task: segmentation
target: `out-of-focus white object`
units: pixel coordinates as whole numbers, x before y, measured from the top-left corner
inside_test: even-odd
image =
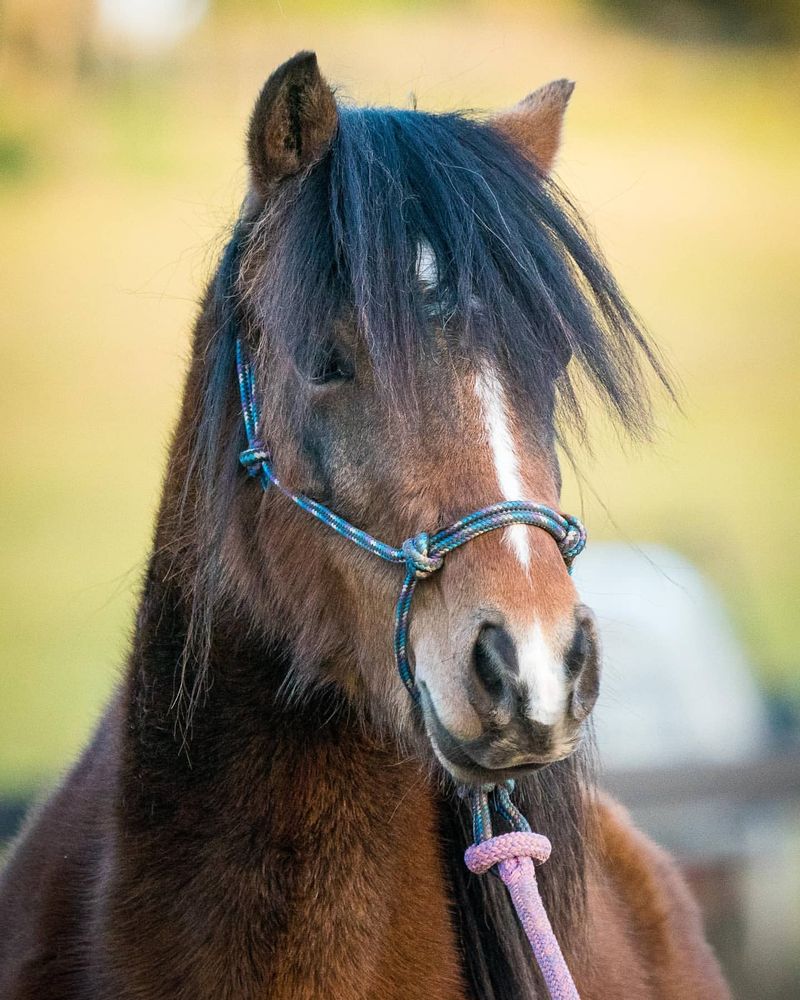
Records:
[[[156,52],[170,48],[198,25],[208,10],[208,0],[98,0],[98,16],[101,33],[112,40],[141,51]]]
[[[582,599],[597,615],[602,645],[603,667],[600,698],[594,712],[600,760],[605,767],[621,769],[732,762],[751,758],[765,751],[768,727],[764,704],[743,649],[736,638],[719,596],[687,560],[668,548],[652,545],[634,546],[611,543],[594,543],[576,560],[574,578]]]

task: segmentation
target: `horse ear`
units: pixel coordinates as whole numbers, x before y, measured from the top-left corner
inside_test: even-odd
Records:
[[[338,114],[333,92],[320,73],[315,52],[300,52],[274,71],[265,84],[256,102],[248,130],[247,149],[254,184],[265,195],[278,180],[303,170],[319,160],[330,146],[337,126]]]
[[[574,82],[564,79],[560,79],[549,83],[532,92],[513,107],[496,115],[492,120],[492,125],[505,134],[507,138],[532,160],[543,174],[550,174],[560,145],[564,115],[574,88]]]

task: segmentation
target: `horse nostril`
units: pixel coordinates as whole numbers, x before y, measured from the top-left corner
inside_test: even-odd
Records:
[[[570,713],[576,721],[582,721],[592,710],[599,694],[600,670],[599,646],[594,616],[588,608],[582,606],[577,609],[576,626],[572,642],[565,659],[567,674],[574,686],[571,698]]]
[[[565,657],[565,665],[568,678],[572,681],[580,674],[590,655],[592,640],[583,618],[579,615],[578,619],[570,646]]]
[[[510,689],[512,679],[518,675],[519,667],[514,641],[504,628],[494,625],[484,625],[479,632],[473,651],[475,673],[489,695],[498,700]]]

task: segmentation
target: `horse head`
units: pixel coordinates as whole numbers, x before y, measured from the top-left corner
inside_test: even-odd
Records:
[[[579,371],[630,426],[641,418],[636,349],[651,357],[635,319],[583,227],[550,176],[572,85],[562,80],[536,91],[510,110],[487,120],[410,111],[357,109],[338,104],[313,55],[303,52],[273,73],[258,99],[247,136],[251,180],[231,282],[218,292],[220,312],[237,308],[237,330],[252,360],[252,383],[261,403],[258,432],[284,487],[391,545],[426,537],[471,512],[503,501],[527,500],[559,508],[558,415],[581,427],[574,380]],[[426,579],[415,596],[408,643],[421,711],[409,700],[392,667],[393,610],[402,573],[315,523],[277,491],[246,491],[239,483],[223,558],[239,606],[247,606],[255,628],[279,630],[294,651],[283,692],[296,696],[316,684],[334,684],[360,712],[402,740],[430,746],[444,769],[462,783],[493,783],[563,758],[576,749],[599,690],[599,656],[593,615],[580,601],[554,537],[525,523],[484,534],[450,554],[444,566],[413,563]]]

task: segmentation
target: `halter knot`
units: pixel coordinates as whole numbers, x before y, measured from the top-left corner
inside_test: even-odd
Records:
[[[586,531],[582,523],[575,517],[568,515],[564,515],[564,519],[568,525],[563,538],[558,542],[558,546],[564,560],[569,568],[572,562],[580,553],[586,545]]]
[[[430,539],[427,532],[422,532],[417,535],[404,541],[400,547],[409,571],[418,579],[423,578],[440,569],[443,564],[443,554],[429,552]]]
[[[531,832],[516,831],[495,836],[470,846],[465,853],[465,864],[475,874],[483,874],[498,864],[525,857],[529,858],[536,864],[544,863],[549,858],[551,851],[551,844],[547,837]]]
[[[258,476],[261,471],[261,467],[263,463],[269,461],[270,455],[262,441],[254,440],[250,446],[242,451],[239,456],[239,461],[246,470],[249,476]]]

